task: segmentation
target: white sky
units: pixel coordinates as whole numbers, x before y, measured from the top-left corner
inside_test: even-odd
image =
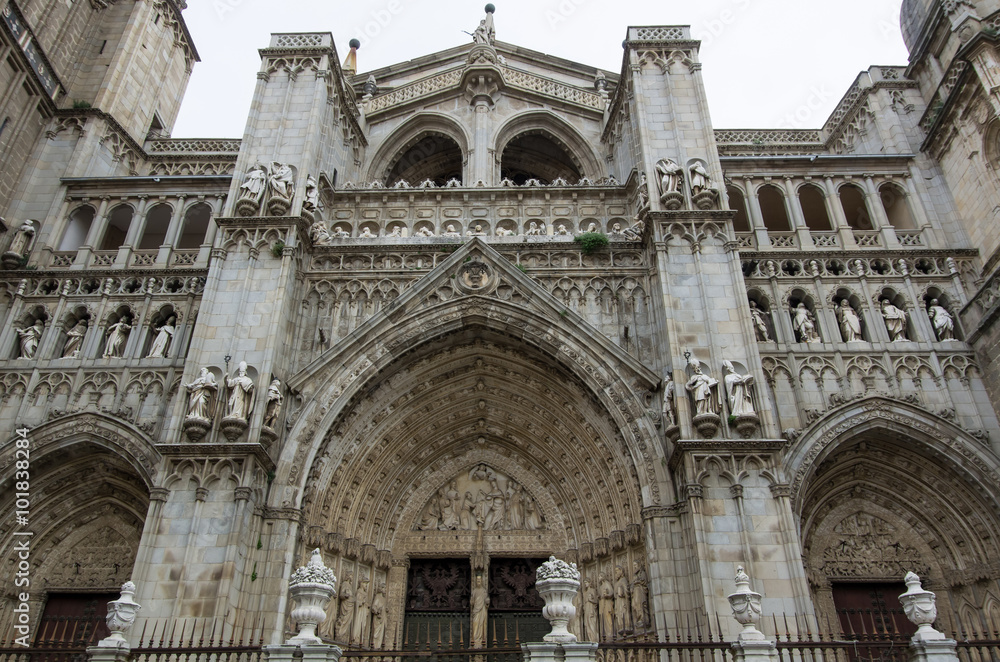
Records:
[[[872,65],[907,64],[907,54],[899,30],[899,0],[690,0],[496,0],[495,25],[499,40],[619,73],[622,59],[621,43],[629,25],[691,25],[694,36],[702,40],[701,58],[713,124],[717,128],[819,128],[860,71]],[[474,0],[311,0],[191,0],[185,16],[202,59],[196,66],[172,136],[177,137],[242,137],[260,63],[257,49],[268,46],[270,32],[332,32],[341,58],[349,52],[348,41],[355,36],[363,42],[357,58],[361,73],[471,41],[462,31],[472,31],[484,15],[485,2]]]

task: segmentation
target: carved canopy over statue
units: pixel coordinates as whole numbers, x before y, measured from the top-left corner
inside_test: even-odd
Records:
[[[537,530],[542,528],[542,520],[536,503],[521,485],[484,464],[474,466],[467,474],[460,475],[438,490],[426,505],[415,528],[426,531],[475,530],[480,526],[485,530]]]

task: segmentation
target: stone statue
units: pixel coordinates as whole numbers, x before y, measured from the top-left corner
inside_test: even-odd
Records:
[[[455,230],[454,224],[449,224],[446,226],[446,230],[443,234],[444,237],[449,237],[453,238],[461,236],[459,232]]]
[[[689,170],[692,193],[695,194],[711,189],[712,181],[704,166],[699,160],[691,165]]]
[[[588,227],[587,230],[588,233],[595,233],[599,232],[597,224],[593,222],[591,222]]]
[[[597,590],[589,579],[585,579],[583,583],[583,589],[584,601],[583,605],[584,621],[584,632],[582,633],[586,641],[595,642],[600,640],[599,622],[598,618],[599,610],[599,600]]]
[[[631,611],[630,584],[621,565],[615,567],[615,618],[618,625],[619,631],[628,632],[632,632]]]
[[[391,230],[386,236],[388,237],[397,238],[402,236],[402,226],[398,225],[394,225]]]
[[[847,299],[842,299],[836,309],[836,314],[841,332],[842,336],[844,342],[850,342],[865,341],[862,335],[861,322],[860,317]]]
[[[685,387],[694,399],[695,409],[695,415],[714,414],[718,411],[717,396],[718,380],[704,374],[701,368],[701,362],[693,358],[690,362],[693,372]]]
[[[663,425],[668,428],[677,425],[676,411],[674,399],[675,395],[675,382],[668,376],[665,380],[663,398]]]
[[[895,306],[887,299],[883,298],[880,302],[881,311],[888,333],[891,342],[908,341],[906,333],[908,323],[907,314],[902,310]]]
[[[604,573],[600,573],[598,581],[599,601],[599,608],[604,639],[611,639],[614,635],[614,588]]]
[[[335,628],[335,639],[343,643],[349,643],[355,614],[355,604],[354,591],[352,586],[353,582],[353,574],[348,572],[341,584],[339,608],[339,614]]]
[[[613,236],[619,236],[623,235],[623,232],[620,223],[614,223],[611,230],[610,234]]]
[[[757,341],[762,342],[770,342],[769,330],[764,311],[759,308],[756,302],[751,300],[749,303],[752,321]]]
[[[79,358],[82,347],[88,328],[88,324],[86,320],[79,320],[74,327],[67,331],[67,339],[63,349],[63,353],[62,358],[74,359]]]
[[[369,581],[363,577],[359,584],[355,599],[356,605],[356,615],[353,624],[351,639],[351,643],[366,646],[370,619],[370,612],[368,590],[369,592]]]
[[[480,648],[485,647],[487,640],[487,610],[489,603],[489,597],[481,574],[477,574],[471,593],[470,600],[471,621],[470,644],[472,648]]]
[[[539,228],[539,224],[534,221],[530,221],[526,235],[531,236],[538,236],[544,234],[544,224]]]
[[[271,195],[285,200],[290,200],[293,188],[294,180],[294,174],[290,165],[274,161],[271,165],[271,172],[268,181],[271,191]]]
[[[281,382],[277,379],[273,379],[267,390],[265,410],[262,425],[268,428],[275,429],[281,410],[283,401],[283,397],[281,393]]]
[[[723,361],[724,379],[731,416],[756,416],[750,389],[754,380],[753,375],[740,375],[730,361]]]
[[[485,19],[482,19],[472,35],[474,44],[489,44],[489,34]]]
[[[210,412],[211,404],[218,387],[213,374],[204,366],[199,377],[193,382],[185,386],[189,391],[188,408],[186,418],[191,419],[211,420]]]
[[[44,328],[44,324],[42,320],[38,318],[33,325],[16,330],[19,336],[19,354],[18,358],[25,359],[34,359]]]
[[[656,164],[656,171],[659,177],[659,190],[661,198],[669,193],[680,192],[682,183],[682,167],[670,158],[666,158],[659,160]]]
[[[376,591],[371,603],[370,609],[372,617],[372,637],[371,646],[374,651],[383,648],[385,636],[386,612],[386,605],[385,586],[384,582],[380,582],[377,587]]]
[[[249,421],[253,406],[253,395],[255,388],[252,379],[246,374],[248,366],[245,361],[241,361],[235,376],[227,379],[227,385],[230,390],[230,395],[227,405],[226,418],[232,418]]]
[[[308,175],[306,180],[305,197],[303,207],[308,210],[317,210],[319,206],[319,193],[318,184],[316,180],[312,175]]]
[[[23,257],[28,251],[32,240],[36,232],[34,224],[30,220],[26,220],[15,232],[10,245],[8,252],[16,254]]]
[[[536,502],[530,498],[526,498],[525,503],[525,513],[524,528],[529,531],[542,529],[542,520],[537,508]]]
[[[332,237],[324,221],[318,220],[311,225],[309,230],[310,238],[314,246],[323,246],[330,245]]]
[[[240,187],[241,197],[249,198],[254,200],[260,202],[267,183],[268,173],[266,167],[257,162],[248,172],[244,181]]]
[[[936,335],[939,341],[951,341],[956,340],[954,332],[955,326],[953,316],[943,307],[939,303],[938,299],[935,298],[930,300],[927,310],[928,315],[933,326]]]
[[[799,342],[810,343],[818,343],[822,342],[817,329],[813,313],[806,307],[804,303],[799,303],[796,307],[792,309],[792,319],[793,327],[798,335]]]
[[[632,597],[631,601],[632,613],[634,627],[637,631],[646,629],[649,624],[647,605],[648,605],[648,580],[646,572],[642,564],[637,561],[633,561],[633,570]]]
[[[129,333],[132,328],[130,316],[125,315],[116,323],[109,327],[106,344],[103,354],[103,358],[120,358],[122,357]]]
[[[565,224],[560,223],[557,227],[556,234],[559,235],[568,235],[570,234],[565,225]]]
[[[175,333],[176,316],[171,315],[161,327],[153,327],[155,337],[146,358],[165,358],[172,338]]]
[[[374,234],[369,227],[364,227],[359,235],[360,238],[366,238],[370,239],[377,238],[377,235]]]

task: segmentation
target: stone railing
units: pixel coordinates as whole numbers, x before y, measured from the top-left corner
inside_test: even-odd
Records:
[[[599,94],[525,72],[509,68],[504,68],[503,73],[505,79],[510,85],[581,105],[597,109],[602,109],[605,102]]]
[[[738,144],[750,144],[754,145],[773,144],[807,144],[814,143],[820,145],[824,144],[820,130],[790,129],[720,129],[714,131],[716,140],[720,146]]]
[[[860,80],[856,80],[832,112],[824,126],[824,131],[829,135],[833,134],[840,125],[847,117],[862,97],[867,93],[868,89],[861,86]]]
[[[238,154],[241,146],[241,140],[237,139],[156,139],[148,142],[146,146],[146,152],[151,155],[158,154],[183,154],[187,155],[194,154]]]
[[[670,41],[687,40],[691,39],[689,28],[685,26],[643,26],[630,28],[628,32],[628,39],[631,41]]]
[[[369,103],[367,113],[372,114],[405,103],[412,100],[421,98],[456,85],[461,81],[462,69],[455,69],[420,80],[398,88],[381,96],[374,97]]]
[[[329,35],[325,33],[290,33],[288,34],[279,34],[273,35],[273,40],[270,46],[272,48],[312,48],[323,47],[329,45]]]

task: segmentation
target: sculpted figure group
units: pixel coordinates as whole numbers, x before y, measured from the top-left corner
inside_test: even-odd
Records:
[[[584,577],[581,584],[581,610],[578,637],[584,641],[606,641],[628,634],[645,631],[650,625],[648,607],[648,579],[644,565],[638,561],[633,561],[631,579],[626,571],[627,565],[616,565],[613,569],[611,578],[607,572],[598,572],[596,581],[590,576]]]
[[[536,503],[520,484],[484,465],[477,465],[467,475],[452,480],[432,497],[426,506],[418,526],[418,530],[431,531],[475,530],[480,527],[486,530],[536,530],[542,528],[542,520]]]
[[[224,414],[224,419],[249,422],[253,411],[255,388],[255,383],[248,373],[249,369],[246,362],[240,362],[234,375],[225,379],[225,385],[228,391]],[[209,422],[214,419],[215,399],[220,386],[210,368],[203,367],[195,381],[184,385],[189,394],[186,415],[186,420],[197,420]],[[263,424],[272,428],[276,425],[283,400],[280,381],[274,378],[268,387]]]

